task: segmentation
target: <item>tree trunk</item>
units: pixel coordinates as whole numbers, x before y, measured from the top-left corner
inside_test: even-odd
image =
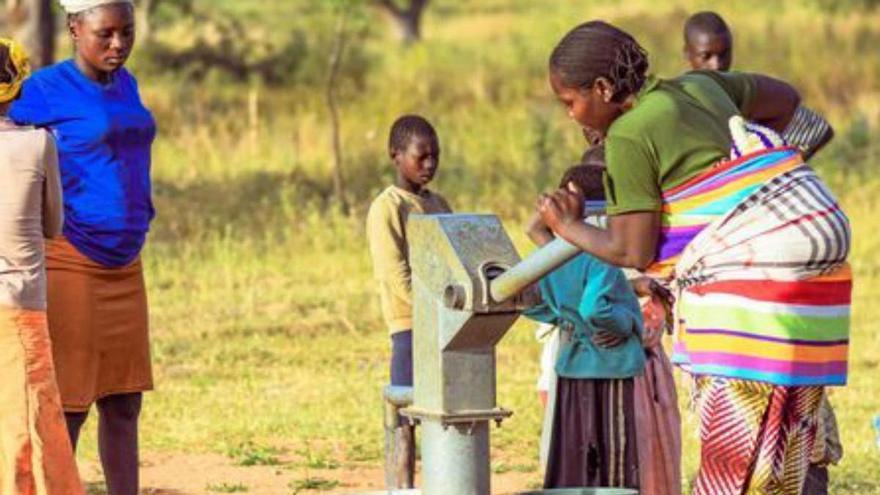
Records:
[[[405,44],[410,44],[420,40],[421,36],[420,25],[420,17],[417,15],[413,15],[406,13],[394,16],[395,24],[397,31],[398,38]]]
[[[32,68],[35,69],[49,65],[54,62],[55,42],[55,23],[52,7],[52,0],[6,0],[6,10],[8,26],[14,37],[22,43],[28,51]]]
[[[146,44],[151,41],[153,33],[151,21],[153,15],[159,3],[159,0],[139,0],[136,12],[136,21],[137,37],[139,42]]]
[[[349,210],[344,184],[343,167],[339,111],[336,96],[336,85],[342,61],[346,37],[345,27],[347,11],[343,9],[340,15],[336,28],[333,47],[330,60],[330,68],[326,91],[326,97],[331,119],[332,147],[334,162],[333,176],[334,194],[341,207],[343,212],[347,214]]]
[[[392,0],[376,0],[376,4],[382,9],[393,23],[399,39],[405,44],[410,44],[419,41],[421,37],[421,16],[430,0],[409,0],[405,8],[401,8]]]

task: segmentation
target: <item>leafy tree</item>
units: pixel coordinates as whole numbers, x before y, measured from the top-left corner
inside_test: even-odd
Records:
[[[23,43],[28,51],[34,69],[54,63],[55,47],[55,18],[52,6],[52,0],[6,0],[6,23],[11,35]]]
[[[373,3],[382,10],[395,26],[398,36],[406,45],[420,40],[421,36],[421,21],[422,15],[430,0],[406,0],[402,5],[398,2],[394,0],[373,0]]]

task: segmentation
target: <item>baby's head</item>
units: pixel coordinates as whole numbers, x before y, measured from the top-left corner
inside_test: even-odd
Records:
[[[390,131],[388,149],[389,155],[397,170],[397,185],[413,192],[418,192],[432,180],[439,166],[440,148],[437,134],[433,126],[423,117],[416,115],[404,115],[395,121]]]
[[[714,12],[705,11],[692,15],[686,22],[684,29],[684,54],[693,69],[699,69],[723,71],[728,71],[732,65],[733,37],[727,25],[721,16]]]
[[[788,146],[783,137],[773,130],[767,127],[747,121],[739,115],[735,115],[729,119],[729,128],[731,133],[732,141],[730,156],[731,159],[737,159],[743,156],[761,151]]]

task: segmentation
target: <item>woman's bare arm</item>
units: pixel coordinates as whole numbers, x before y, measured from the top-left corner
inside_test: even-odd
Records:
[[[794,87],[783,81],[764,75],[754,74],[751,76],[755,79],[756,91],[754,97],[745,115],[749,119],[780,132],[785,130],[800,103],[800,95]]]
[[[562,189],[550,194],[542,195],[538,203],[538,211],[544,223],[556,234],[601,260],[617,266],[645,269],[654,259],[660,224],[660,212],[634,212],[609,217],[607,229],[600,229],[584,223],[582,217],[583,200],[581,196],[571,191]]]
[[[43,234],[45,238],[52,238],[61,234],[64,221],[62,190],[59,173],[57,150],[53,138],[47,134],[45,150],[43,156],[45,163],[45,179],[43,187],[42,216]]]

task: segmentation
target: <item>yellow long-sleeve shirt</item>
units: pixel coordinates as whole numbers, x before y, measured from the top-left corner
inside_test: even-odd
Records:
[[[383,316],[391,333],[412,329],[411,269],[409,262],[406,223],[410,214],[451,213],[451,208],[442,196],[426,189],[416,194],[392,185],[387,188],[375,198],[369,209],[366,225],[367,237],[374,270],[374,276],[378,286]]]

